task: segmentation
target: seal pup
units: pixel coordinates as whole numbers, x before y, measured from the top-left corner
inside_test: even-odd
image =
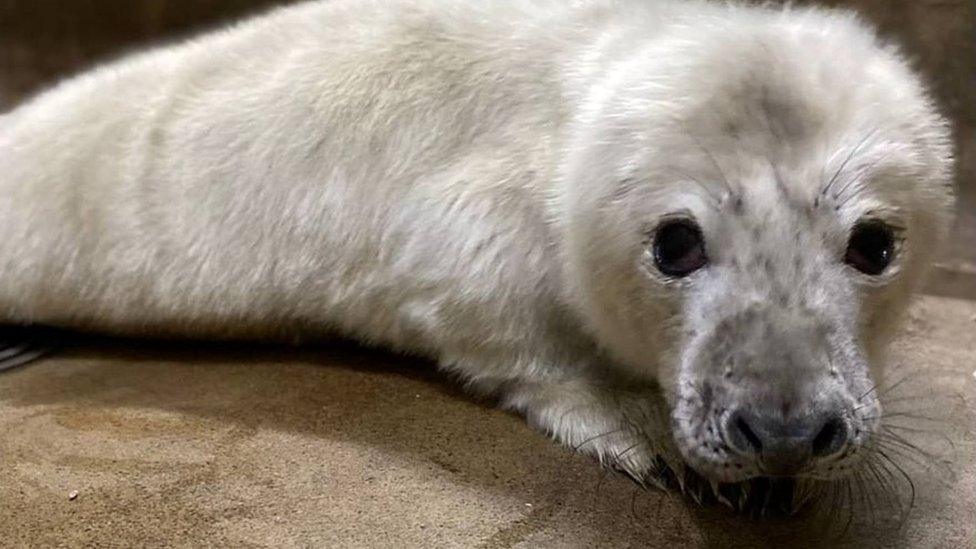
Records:
[[[507,0],[495,2],[334,0],[297,4],[193,40],[135,55],[63,82],[0,118],[0,320],[120,333],[224,337],[303,338],[335,334],[432,358],[476,392],[491,394],[551,436],[646,484],[686,467],[714,486],[757,479],[830,479],[850,474],[876,454],[885,348],[925,267],[947,232],[951,208],[949,131],[919,79],[896,50],[848,12],[700,2]]]

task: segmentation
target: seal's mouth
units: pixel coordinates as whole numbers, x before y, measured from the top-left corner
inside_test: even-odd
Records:
[[[710,481],[687,466],[680,475],[662,461],[659,468],[656,472],[658,483],[667,489],[685,493],[701,506],[724,505],[739,513],[756,518],[770,519],[791,517],[801,512],[814,500],[814,493],[805,493],[801,488],[803,480],[793,477],[776,477],[762,476],[739,482],[725,483]]]
[[[791,476],[760,476],[737,482],[719,482],[708,479],[686,466],[670,467],[665,460],[659,458],[652,478],[638,478],[623,470],[619,471],[646,489],[649,484],[668,491],[683,493],[701,507],[724,506],[737,514],[756,519],[773,520],[801,516],[808,514],[818,514],[815,510],[832,514],[835,509],[821,505],[824,501],[836,503],[846,498],[852,498],[851,483],[841,480],[827,481]],[[854,507],[857,502],[848,501],[846,507]],[[904,502],[896,502],[900,508]]]
[[[665,459],[658,457],[655,461],[655,467],[649,474],[639,477],[622,467],[616,470],[644,488],[652,486],[668,491],[684,493],[700,506],[723,505],[738,513],[757,518],[782,518],[794,516],[804,510],[809,504],[817,499],[817,490],[811,490],[804,479],[793,477],[775,477],[763,476],[737,482],[719,482],[708,479],[686,466],[671,467]]]

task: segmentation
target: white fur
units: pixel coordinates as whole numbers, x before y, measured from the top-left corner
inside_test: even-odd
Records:
[[[872,32],[847,14],[814,10],[789,11],[689,2],[509,0],[495,2],[334,0],[298,4],[193,41],[127,58],[65,82],[0,119],[0,319],[82,327],[113,332],[293,338],[339,334],[430,357],[480,391],[494,391],[552,435],[643,476],[670,444],[667,401],[677,406],[683,380],[692,384],[704,367],[694,365],[706,332],[728,311],[773,298],[767,288],[783,283],[841,326],[837,349],[881,362],[875,353],[944,231],[949,210],[947,132],[918,83],[896,53],[878,45]],[[712,266],[681,284],[664,280],[647,264],[647,233],[662,217],[678,211],[693,213],[710,241]],[[845,233],[866,212],[896,215],[908,235],[896,275],[870,285],[840,263]],[[795,214],[774,187],[780,172],[792,201],[811,202],[862,137],[873,136],[842,170],[869,188],[850,202],[816,212],[810,229],[794,241]],[[734,257],[803,262],[802,274],[751,274],[726,268]],[[749,213],[739,220],[707,206],[712,192],[725,202],[744,197]],[[721,476],[687,452],[678,433],[678,446],[695,467],[711,477]],[[851,359],[851,389],[871,380]]]

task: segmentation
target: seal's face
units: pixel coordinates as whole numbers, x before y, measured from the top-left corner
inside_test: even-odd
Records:
[[[574,181],[567,205],[573,216],[566,226],[568,275],[580,306],[600,341],[637,377],[655,377],[669,395],[674,441],[686,463],[713,481],[732,482],[759,476],[830,478],[849,472],[869,450],[882,413],[876,384],[881,381],[884,346],[945,229],[949,215],[947,135],[942,119],[932,110],[916,79],[893,53],[880,49],[856,23],[832,24],[829,31],[805,30],[805,21],[791,20],[789,32],[725,37],[717,43],[685,44],[683,51],[645,52],[617,69],[614,91],[592,98],[578,124],[574,147],[586,152],[572,159],[564,175]],[[649,82],[642,74],[665,75]]]
[[[684,327],[673,380],[673,429],[679,450],[691,466],[712,479],[731,481],[757,476],[807,475],[821,477],[841,474],[855,462],[881,415],[866,340],[880,336],[865,325],[864,302],[886,292],[897,279],[905,259],[905,223],[880,207],[842,217],[836,208],[842,197],[834,198],[829,189],[816,196],[795,196],[785,173],[754,174],[754,183],[707,206],[711,211],[676,213],[655,227],[646,265],[649,275],[681,294]],[[687,253],[704,258],[699,268],[676,273],[668,269],[669,258],[685,253],[684,247],[701,248]],[[674,243],[673,226],[699,228],[698,237]]]

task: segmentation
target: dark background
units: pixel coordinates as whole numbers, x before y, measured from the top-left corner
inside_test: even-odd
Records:
[[[151,44],[175,39],[285,2],[278,0],[0,0],[0,112],[39,88],[90,65]],[[956,182],[960,197],[958,222],[950,246],[938,264],[928,290],[932,293],[976,298],[976,0],[823,0],[823,5],[852,7],[879,26],[883,34],[904,45],[930,83],[945,112],[954,120],[959,166]]]

